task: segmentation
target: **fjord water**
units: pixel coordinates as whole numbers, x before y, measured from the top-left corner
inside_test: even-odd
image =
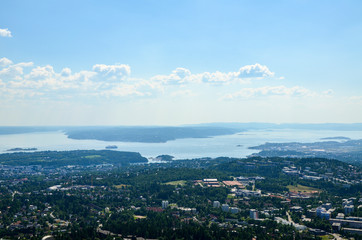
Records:
[[[93,149],[97,150],[104,149],[109,145],[116,145],[118,151],[126,151],[139,152],[144,156],[150,158],[163,154],[168,154],[173,156],[177,159],[188,159],[206,157],[217,157],[221,156],[234,157],[245,157],[253,153],[258,152],[258,150],[248,149],[248,147],[255,146],[269,142],[275,143],[278,142],[309,142],[324,141],[320,138],[342,136],[354,139],[362,139],[362,131],[302,130],[290,129],[272,130],[266,130],[248,131],[230,135],[219,136],[207,138],[195,138],[179,139],[162,143],[146,143],[124,142],[109,142],[94,140],[78,140],[70,139],[62,132],[48,132],[0,135],[0,153],[7,153],[7,150],[13,148],[37,148],[38,151],[54,150],[58,151],[69,150],[80,150]]]

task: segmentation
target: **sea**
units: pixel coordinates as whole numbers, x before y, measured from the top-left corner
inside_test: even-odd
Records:
[[[9,149],[16,148],[35,148],[39,151],[92,150],[99,150],[106,149],[106,146],[114,145],[118,148],[112,150],[138,152],[143,156],[148,158],[150,162],[155,161],[156,156],[165,154],[174,156],[177,159],[190,159],[208,157],[232,157],[243,158],[259,151],[254,149],[249,149],[249,147],[260,145],[268,142],[273,143],[296,142],[305,142],[305,143],[325,141],[323,138],[334,137],[347,137],[353,139],[362,139],[362,131],[345,131],[323,130],[278,129],[269,129],[267,130],[251,130],[229,135],[218,136],[206,138],[190,138],[173,140],[165,143],[150,143],[120,142],[92,140],[77,140],[68,138],[66,134],[60,131],[52,132],[40,132],[17,134],[10,134],[0,135],[0,153],[10,153]]]

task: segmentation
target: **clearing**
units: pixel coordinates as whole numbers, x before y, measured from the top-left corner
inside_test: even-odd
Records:
[[[292,185],[288,185],[287,188],[288,188],[290,192],[298,192],[311,193],[320,192],[320,189],[310,187],[298,184],[297,186]]]
[[[179,180],[177,181],[171,181],[164,184],[169,185],[170,185],[179,186],[177,185],[183,186],[187,183],[186,182],[185,180]]]

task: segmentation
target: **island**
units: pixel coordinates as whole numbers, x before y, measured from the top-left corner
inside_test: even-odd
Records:
[[[19,151],[35,151],[38,149],[36,148],[20,148],[19,147],[15,148],[7,149],[6,151],[12,152]]]
[[[240,132],[240,129],[236,129],[221,127],[204,127],[197,126],[193,127],[103,127],[87,128],[71,129],[65,132],[68,138],[82,140],[93,140],[108,141],[131,142],[156,143],[164,143],[168,141],[185,138],[205,138],[217,136],[234,134]]]
[[[104,148],[108,149],[115,149],[119,148],[115,145],[109,145]]]

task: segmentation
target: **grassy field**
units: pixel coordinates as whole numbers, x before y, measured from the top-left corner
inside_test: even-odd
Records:
[[[183,186],[187,183],[186,182],[185,180],[180,180],[178,181],[173,181],[165,183],[165,184],[170,185],[178,186],[179,185]]]
[[[300,185],[298,184],[297,186],[291,185],[289,185],[286,187],[290,190],[288,191],[295,192],[300,192],[307,193],[320,192],[320,189],[318,189],[306,186]]]
[[[228,194],[227,197],[227,199],[231,199],[235,198],[235,194]]]
[[[118,185],[114,185],[114,187],[118,188],[116,189],[126,188],[130,187],[130,185],[120,184]]]
[[[323,240],[327,240],[334,239],[334,237],[330,235],[325,235],[321,236],[321,239]]]

